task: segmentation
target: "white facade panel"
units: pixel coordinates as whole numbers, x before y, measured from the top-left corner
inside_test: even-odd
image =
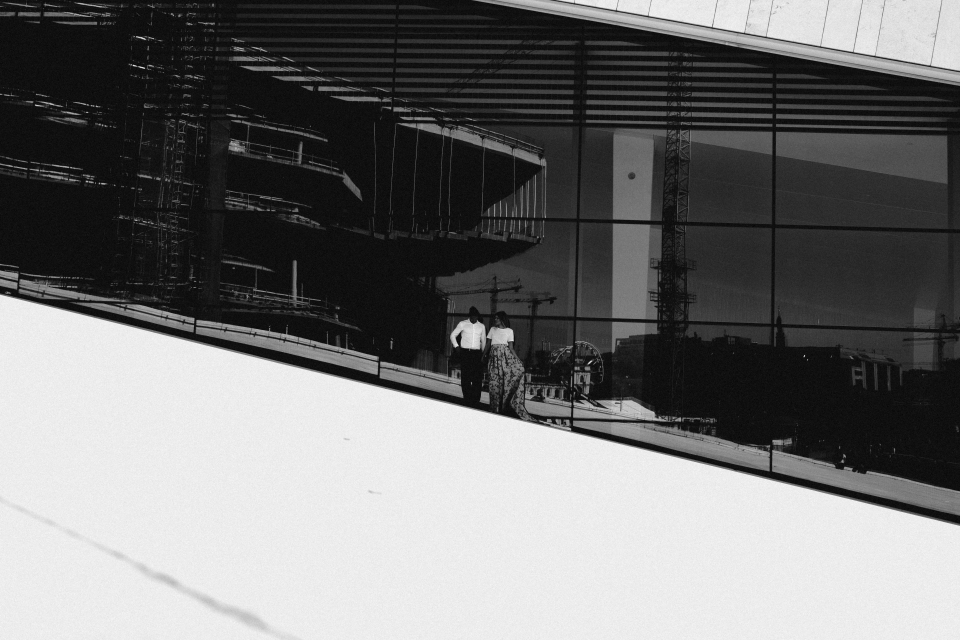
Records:
[[[746,30],[747,19],[751,2],[748,0],[718,0],[713,25],[714,28],[721,29],[742,33]]]
[[[676,21],[691,24],[707,26],[712,26],[717,3],[717,0],[652,0],[650,7],[650,17]]]
[[[617,9],[618,11],[641,15],[649,15],[651,0],[619,0]]]
[[[771,10],[769,25],[766,35],[769,37],[794,42],[815,45],[820,45],[823,33],[828,4],[828,0],[774,0]]]
[[[862,4],[862,0],[830,0],[827,11],[821,42],[821,46],[846,51],[853,51],[856,40]]]
[[[589,20],[774,54],[956,85],[960,85],[960,0],[475,0],[483,2]]]
[[[870,56],[875,56],[884,10],[884,0],[863,0],[858,27],[857,36],[853,52]]]
[[[877,56],[927,65],[931,63],[940,14],[941,0],[886,0],[876,53]],[[955,24],[951,27],[955,31],[960,28],[960,24]],[[942,25],[946,31],[950,29],[949,25]]]
[[[760,36],[766,36],[769,23],[773,0],[751,0],[748,15],[745,33]]]
[[[575,0],[575,4],[600,8],[613,10],[617,9],[618,0]]]
[[[942,0],[939,21],[932,61],[932,65],[936,67],[951,69],[960,71],[960,0]]]

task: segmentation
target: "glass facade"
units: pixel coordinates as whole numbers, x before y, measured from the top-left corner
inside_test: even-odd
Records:
[[[744,469],[766,472],[926,512],[960,516],[960,409],[952,392],[959,380],[955,217],[960,215],[960,93],[954,88],[470,2],[362,3],[239,5],[233,13],[189,14],[118,6],[81,21],[17,10],[1,14],[2,86],[0,286],[8,293],[438,398],[460,401],[467,358],[450,335],[475,307],[488,331],[496,311],[508,313],[527,412],[540,421]],[[19,64],[33,47],[46,51],[33,75]],[[872,473],[881,485],[851,480],[850,469]],[[929,485],[929,495],[910,493],[903,478]],[[492,367],[484,376],[480,405],[490,401]],[[75,72],[59,80],[50,70],[66,65]]]

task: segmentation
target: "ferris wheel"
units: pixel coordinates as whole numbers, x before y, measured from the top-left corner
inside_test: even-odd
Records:
[[[558,370],[568,369],[572,367],[575,372],[589,372],[592,384],[596,385],[604,380],[604,368],[602,356],[598,349],[590,343],[585,341],[576,341],[574,344],[559,348],[550,353],[550,364]]]

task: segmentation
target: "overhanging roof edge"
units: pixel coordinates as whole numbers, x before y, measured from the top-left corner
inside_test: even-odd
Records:
[[[792,42],[685,23],[552,0],[472,0],[479,2],[585,20],[719,44],[772,54],[782,55],[824,63],[951,85],[960,87],[960,72],[929,66]]]

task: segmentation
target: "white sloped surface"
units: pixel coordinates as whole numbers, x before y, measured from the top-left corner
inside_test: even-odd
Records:
[[[788,40],[794,42],[818,46],[821,44],[829,2],[825,0],[774,0],[772,7],[767,37]]]
[[[0,638],[364,638],[824,638],[863,638],[950,637],[960,625],[960,528],[708,466],[489,415],[0,296],[0,498]]]
[[[885,0],[883,20],[878,40],[877,56],[885,57],[925,65],[931,64],[941,11],[942,0]],[[943,24],[945,32],[960,29],[960,24]]]
[[[737,32],[744,32],[746,27],[746,23],[751,3],[750,0],[718,0],[712,27]]]
[[[476,0],[606,22],[679,36],[853,67],[960,85],[960,28],[957,21],[959,0]]]
[[[853,51],[859,23],[862,0],[831,0],[828,7],[820,46],[846,51]]]
[[[960,0],[942,0],[932,61],[932,66],[960,70]]]

